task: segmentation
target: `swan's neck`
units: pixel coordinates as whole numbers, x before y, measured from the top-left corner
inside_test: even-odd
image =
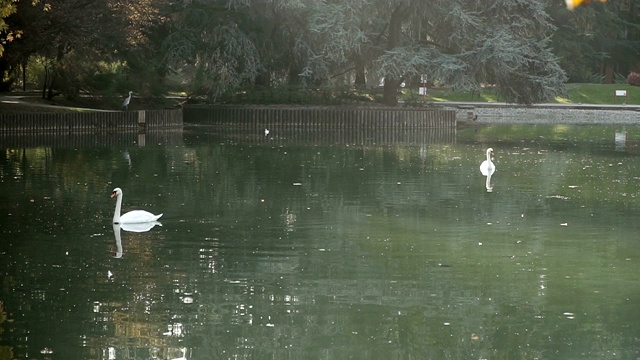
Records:
[[[491,160],[491,155],[489,151],[486,153],[486,158],[489,163]]]
[[[113,218],[113,223],[120,223],[121,206],[122,202],[122,194],[118,194],[117,198],[116,205]]]

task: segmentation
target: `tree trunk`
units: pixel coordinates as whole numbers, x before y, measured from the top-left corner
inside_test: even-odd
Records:
[[[402,32],[402,24],[404,19],[408,14],[409,8],[405,5],[398,5],[394,10],[389,21],[387,49],[390,50],[395,48],[400,43]],[[385,78],[383,94],[383,103],[388,106],[397,106],[397,91],[401,82],[398,78],[395,78],[390,75],[386,75]]]
[[[362,62],[362,58],[360,55],[356,55],[356,57],[354,61],[355,71],[355,80],[354,84],[355,88],[361,89],[365,89],[366,87],[366,83],[365,68],[363,60]]]
[[[12,70],[8,60],[5,58],[0,57],[0,91],[10,91],[14,81],[15,77],[11,74]]]
[[[392,78],[387,76],[384,80],[383,99],[383,104],[389,106],[397,106],[397,97],[398,89],[400,84],[400,80]]]
[[[43,88],[43,92],[42,94],[43,98],[51,101],[58,94],[54,93],[55,77],[55,71],[51,68],[46,66],[45,71],[45,80]]]
[[[288,85],[292,87],[294,87],[298,86],[302,83],[301,78],[299,74],[301,73],[301,69],[295,63],[291,63],[289,67],[288,72]]]
[[[264,87],[269,88],[271,85],[271,72],[268,70],[263,70],[258,74],[254,80],[254,85],[258,87]]]
[[[49,79],[49,67],[45,65],[44,74],[43,84],[42,91],[42,99],[45,99],[46,97],[46,92],[47,86]]]
[[[25,91],[27,90],[26,81],[26,76],[27,60],[24,60],[21,65],[22,69],[22,83],[23,91]]]
[[[47,95],[46,99],[50,101],[52,101],[54,96],[53,89],[54,82],[53,79],[53,75],[51,78],[51,82],[49,87],[47,91]]]
[[[613,65],[609,64],[607,64],[605,65],[604,74],[604,83],[607,84],[613,84],[614,80],[614,70]]]

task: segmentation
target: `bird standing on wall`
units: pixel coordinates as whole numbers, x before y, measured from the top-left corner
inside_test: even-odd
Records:
[[[132,91],[129,91],[129,94],[127,98],[123,101],[122,106],[124,108],[128,110],[128,106],[129,106],[132,95]]]
[[[585,6],[589,5],[592,1],[593,0],[565,0],[568,9],[571,10],[579,6]],[[607,1],[608,0],[597,0],[602,3],[603,3]]]

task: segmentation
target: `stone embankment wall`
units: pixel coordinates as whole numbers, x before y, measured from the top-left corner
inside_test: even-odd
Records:
[[[586,125],[607,124],[640,124],[640,108],[633,106],[578,106],[574,107],[561,105],[555,106],[488,106],[459,105],[447,107],[456,111],[456,118],[461,121],[469,121],[474,119],[479,124],[568,124]]]

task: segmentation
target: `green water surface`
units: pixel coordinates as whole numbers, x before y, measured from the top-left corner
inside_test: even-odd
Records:
[[[640,353],[640,132],[637,128],[504,126],[462,130],[453,136],[426,137],[424,143],[350,141],[348,137],[298,140],[295,134],[217,134],[206,128],[187,129],[169,144],[134,141],[128,146],[52,146],[4,148],[0,168],[0,359],[553,359],[637,359]],[[139,233],[111,225],[115,202],[109,196],[115,186],[124,189],[123,211],[141,209],[164,214],[159,225]],[[488,146],[494,148],[493,192],[487,192],[479,167]]]

